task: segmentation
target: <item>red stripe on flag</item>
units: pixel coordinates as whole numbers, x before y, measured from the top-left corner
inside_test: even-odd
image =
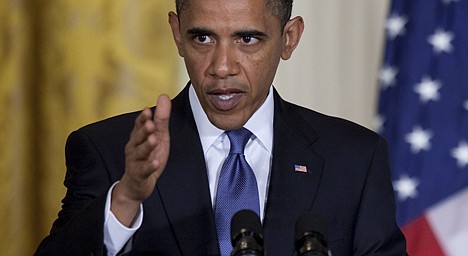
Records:
[[[445,255],[428,222],[425,217],[420,217],[402,228],[402,230],[406,237],[407,243],[407,251],[409,255],[414,256],[443,256]]]

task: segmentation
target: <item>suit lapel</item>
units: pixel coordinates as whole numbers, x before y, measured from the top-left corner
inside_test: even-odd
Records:
[[[278,255],[291,255],[294,251],[294,228],[297,218],[304,213],[311,210],[318,188],[324,164],[323,159],[317,154],[313,150],[311,146],[318,137],[313,131],[311,127],[299,116],[293,105],[282,100],[275,90],[275,108],[274,127],[273,160],[264,223],[264,236],[266,252]],[[295,171],[295,164],[307,167],[307,173]]]
[[[206,167],[201,143],[194,119],[191,110],[188,98],[188,85],[173,101],[173,111],[171,117],[170,132],[171,130],[171,151],[167,167],[157,185],[157,189],[170,224],[183,255],[209,255],[218,253],[218,248],[214,218],[211,202]]]

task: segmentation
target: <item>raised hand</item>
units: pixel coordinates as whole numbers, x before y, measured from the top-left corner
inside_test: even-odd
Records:
[[[160,95],[157,102],[156,113],[152,119],[151,109],[145,108],[137,118],[129,140],[125,148],[125,172],[121,180],[115,187],[112,195],[111,210],[117,218],[123,225],[130,226],[137,215],[141,203],[150,196],[153,191],[157,181],[163,172],[166,165],[169,154],[170,148],[169,121],[171,108],[171,103],[168,95]]]

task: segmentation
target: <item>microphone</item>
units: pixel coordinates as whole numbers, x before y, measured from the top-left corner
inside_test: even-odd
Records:
[[[262,228],[259,216],[253,211],[249,210],[241,210],[236,213],[233,217],[231,221],[231,241],[233,246],[233,250],[230,256],[264,256],[263,241]]]
[[[328,227],[325,219],[319,215],[311,213],[307,213],[298,218],[295,228],[295,246],[297,255],[302,256],[331,256],[331,254],[327,247],[327,233]]]

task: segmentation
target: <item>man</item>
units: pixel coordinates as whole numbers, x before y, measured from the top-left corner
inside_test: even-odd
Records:
[[[294,255],[294,226],[298,217],[307,212],[320,213],[327,221],[329,247],[334,255],[405,255],[405,240],[395,223],[395,208],[387,160],[386,143],[377,134],[350,122],[326,116],[283,101],[271,85],[280,59],[289,59],[300,39],[304,26],[301,16],[290,19],[292,0],[181,0],[177,3],[177,13],[169,12],[169,21],[180,56],[184,58],[190,81],[186,88],[171,102],[166,95],[159,96],[154,115],[149,109],[108,119],[85,127],[71,134],[66,146],[67,168],[65,183],[68,189],[59,217],[37,251],[37,255],[101,255],[106,252],[111,255],[121,252],[156,255],[220,255],[219,241],[225,239],[218,229],[217,199],[223,192],[218,188],[224,159],[229,153],[230,143],[226,131],[236,131],[244,127],[253,133],[245,149],[245,156],[255,175],[258,194],[259,214],[262,220],[266,254],[271,255]]]

